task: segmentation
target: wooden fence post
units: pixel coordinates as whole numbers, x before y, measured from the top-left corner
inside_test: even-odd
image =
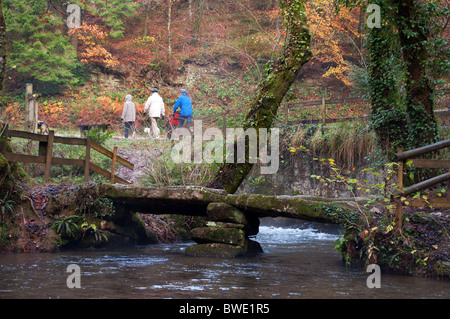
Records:
[[[396,229],[401,229],[402,227],[402,207],[403,207],[401,199],[397,198],[396,200],[395,198],[395,225]],[[398,162],[398,169],[397,176],[398,190],[401,192],[403,189],[403,183],[404,165],[404,161],[402,160]],[[398,148],[397,152],[399,153],[403,152],[403,148]]]
[[[0,153],[1,153],[5,156],[6,156],[7,150],[8,132],[8,124],[6,124],[1,128],[0,135],[3,131],[4,135],[4,140],[0,145]]]
[[[326,105],[325,98],[326,97],[322,96],[322,107],[321,111],[322,117],[322,125],[325,126],[326,124]]]
[[[113,154],[112,158],[111,175],[110,180],[111,184],[114,184],[115,170],[116,163],[117,151],[117,146],[114,146]]]
[[[50,130],[48,135],[47,136],[47,143],[45,153],[45,168],[44,181],[47,182],[50,177],[52,161],[52,155],[54,136],[54,131]]]
[[[38,104],[37,99],[33,94],[33,86],[30,82],[26,84],[25,93],[25,122],[26,130],[30,132],[35,133],[37,132],[38,108]]]
[[[447,180],[447,184],[446,197],[448,199],[450,199],[450,179],[448,182]],[[448,171],[450,174],[450,169]]]
[[[226,113],[224,110],[222,120],[222,127],[224,142],[226,139],[226,134],[227,124]]]
[[[88,182],[89,180],[90,161],[91,141],[91,137],[88,136],[86,139],[86,153],[84,169],[84,182]]]
[[[287,102],[286,105],[284,109],[285,115],[285,119],[284,121],[286,126],[288,123],[289,109],[289,105]]]

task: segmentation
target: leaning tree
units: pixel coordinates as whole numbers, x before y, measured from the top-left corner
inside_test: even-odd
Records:
[[[305,8],[305,4],[306,0],[280,0],[281,13],[284,19],[284,25],[286,33],[286,37],[280,56],[274,61],[269,61],[265,70],[265,76],[260,87],[259,93],[251,105],[244,122],[244,129],[255,128],[258,135],[258,146],[259,144],[259,128],[270,128],[284,97],[295,80],[303,65],[309,61],[312,56],[312,52],[310,48],[311,36],[307,23]],[[245,178],[250,172],[254,164],[249,162],[249,141],[245,141],[246,154],[244,163],[238,163],[236,159],[231,163],[224,163],[210,185],[210,187],[223,189],[230,193],[234,193]],[[235,157],[237,155],[237,140],[233,144]]]

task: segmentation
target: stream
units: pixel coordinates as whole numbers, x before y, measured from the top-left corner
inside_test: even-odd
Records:
[[[16,254],[0,254],[0,299],[8,298],[12,299],[31,298],[47,299],[98,298],[176,298],[197,299],[202,298],[225,299],[236,299],[343,298],[433,298],[450,299],[450,283],[442,281],[381,273],[381,288],[368,288],[366,282],[370,274],[355,268],[345,266],[334,248],[336,239],[342,234],[336,225],[321,224],[281,219],[266,218],[261,220],[260,232],[255,238],[262,246],[264,253],[255,257],[230,259],[187,257],[183,250],[193,243],[161,244],[137,247],[133,249],[108,251],[81,251],[56,253]],[[80,270],[80,288],[68,288],[66,282],[70,274],[66,268],[72,264],[78,265]]]

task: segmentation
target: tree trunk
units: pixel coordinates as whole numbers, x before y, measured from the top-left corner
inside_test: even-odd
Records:
[[[3,81],[5,76],[6,68],[6,26],[3,14],[2,7],[2,1],[0,0],[0,91],[4,90],[3,89]]]
[[[284,97],[295,80],[302,66],[309,61],[312,56],[310,45],[311,36],[306,21],[305,4],[305,0],[281,0],[280,4],[284,17],[287,37],[284,44],[281,57],[268,68],[267,76],[263,81],[258,95],[252,104],[244,122],[244,129],[251,128],[255,128],[259,136],[258,128],[270,128],[275,117],[278,109]],[[237,163],[236,159],[233,163],[227,163],[222,166],[212,183],[211,182],[210,187],[226,190],[229,193],[234,193],[251,170],[254,165],[249,162],[248,155],[249,144],[246,140],[246,154],[245,163]],[[237,142],[234,142],[235,155],[236,157]]]
[[[172,54],[171,36],[171,28],[172,10],[172,0],[169,0],[168,5],[168,23],[167,27],[168,31],[168,55],[171,56]]]
[[[368,83],[371,102],[370,118],[372,126],[377,135],[380,145],[386,152],[392,161],[398,147],[406,147],[407,129],[407,115],[400,103],[399,92],[399,71],[398,67],[401,63],[401,56],[396,52],[395,48],[398,43],[398,39],[397,35],[389,25],[384,23],[388,14],[382,5],[382,1],[375,1],[374,4],[378,4],[382,9],[381,13],[382,21],[381,20],[382,27],[369,29],[367,41]]]
[[[436,142],[438,134],[436,117],[434,113],[434,107],[433,90],[430,79],[428,78],[426,64],[429,56],[427,46],[428,40],[428,26],[424,16],[420,16],[420,5],[417,0],[406,0],[404,1],[391,1],[398,9],[395,19],[396,25],[399,31],[399,37],[402,49],[402,53],[407,72],[406,77],[406,109],[409,116],[410,124],[409,132],[410,136],[409,147],[418,147]]]
[[[189,13],[189,23],[192,23],[192,19],[193,15],[192,10],[192,0],[190,0],[188,1]]]
[[[204,18],[203,14],[206,9],[206,5],[205,0],[200,0],[196,2],[198,3],[195,7],[195,14],[193,14],[192,23],[192,37],[193,39],[191,44],[196,44],[198,39],[200,38],[200,34],[201,24]]]
[[[143,29],[142,38],[145,38],[148,34],[149,29],[148,28],[149,21],[150,15],[150,6],[148,3],[144,5],[144,9],[145,15],[144,25]]]

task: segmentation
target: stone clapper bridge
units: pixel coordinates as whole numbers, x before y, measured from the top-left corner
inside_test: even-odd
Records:
[[[327,198],[301,195],[293,196],[271,196],[255,194],[227,194],[225,191],[195,186],[155,188],[106,184],[102,184],[99,191],[103,196],[112,200],[115,206],[131,213],[152,214],[175,214],[189,216],[206,216],[210,221],[206,222],[205,227],[191,229],[191,237],[197,244],[187,247],[185,252],[189,255],[196,256],[235,257],[255,254],[263,251],[258,243],[248,238],[257,234],[259,229],[259,218],[266,217],[284,217],[323,223],[338,223],[334,216],[333,212],[340,209],[343,213],[357,210],[358,203],[360,205],[368,199],[359,198],[345,199]]]

